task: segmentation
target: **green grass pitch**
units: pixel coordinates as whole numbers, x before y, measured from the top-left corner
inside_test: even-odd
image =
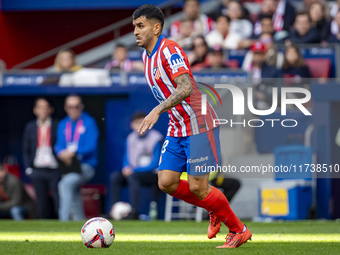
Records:
[[[208,240],[206,234],[208,222],[197,223],[192,221],[175,221],[168,223],[161,221],[148,222],[134,221],[128,221],[112,222],[116,232],[116,238],[112,246],[106,249],[87,249],[81,241],[80,232],[83,222],[34,221],[17,222],[11,221],[0,221],[0,254],[60,254],[64,255],[79,254],[167,254],[175,255],[222,254],[287,254],[291,255],[300,254],[340,254],[340,221],[315,221],[260,223],[245,222],[253,234],[253,241],[249,241],[237,249],[216,249],[215,247],[223,244],[227,229],[224,225],[216,239]]]

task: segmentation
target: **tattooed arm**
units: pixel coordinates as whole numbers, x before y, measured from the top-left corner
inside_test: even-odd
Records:
[[[177,85],[177,87],[171,95],[163,102],[156,107],[145,117],[138,130],[139,133],[143,134],[147,129],[151,129],[158,119],[160,114],[174,107],[180,103],[192,94],[193,90],[190,75],[186,73],[175,78],[174,81]]]
[[[174,81],[177,85],[177,87],[173,93],[163,102],[156,107],[160,113],[162,113],[174,107],[180,103],[192,94],[193,91],[191,81],[189,74],[185,73],[175,78]]]

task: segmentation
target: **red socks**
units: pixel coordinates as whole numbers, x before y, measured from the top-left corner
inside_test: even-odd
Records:
[[[221,191],[214,187],[213,188],[211,192],[210,192],[206,198],[201,201],[203,203],[208,207],[210,211],[211,211],[217,216],[219,220],[225,224],[229,229],[230,231],[234,232],[239,233],[243,232],[244,224],[240,221],[231,208],[227,199]]]
[[[213,211],[214,213],[229,229],[231,231],[239,233],[243,232],[244,225],[237,217],[231,208],[227,199],[221,191],[214,187],[205,199],[201,200],[193,193],[190,191],[188,181],[180,180],[178,187],[175,192],[170,195],[191,204],[197,206],[204,208],[209,211]]]
[[[180,180],[180,182],[176,191],[171,194],[171,196],[184,201],[193,205],[198,206],[204,208],[208,210],[204,203],[194,194],[190,191],[188,181],[184,180]]]

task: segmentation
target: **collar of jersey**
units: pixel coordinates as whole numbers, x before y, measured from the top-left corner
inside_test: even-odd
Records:
[[[148,58],[151,58],[153,55],[158,49],[163,38],[166,38],[161,34],[156,44],[153,49],[152,53],[149,55],[148,54],[147,52],[146,52],[148,56]]]

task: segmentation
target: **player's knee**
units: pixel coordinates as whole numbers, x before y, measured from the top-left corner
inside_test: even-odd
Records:
[[[164,178],[159,178],[158,181],[158,185],[160,189],[161,190],[166,193],[170,194],[174,192],[176,189],[178,185],[179,184],[174,183],[172,180],[168,180]]]
[[[189,187],[190,191],[194,194],[199,198],[204,198],[207,194],[208,189],[208,185],[205,185],[205,183],[195,182],[189,182]]]

